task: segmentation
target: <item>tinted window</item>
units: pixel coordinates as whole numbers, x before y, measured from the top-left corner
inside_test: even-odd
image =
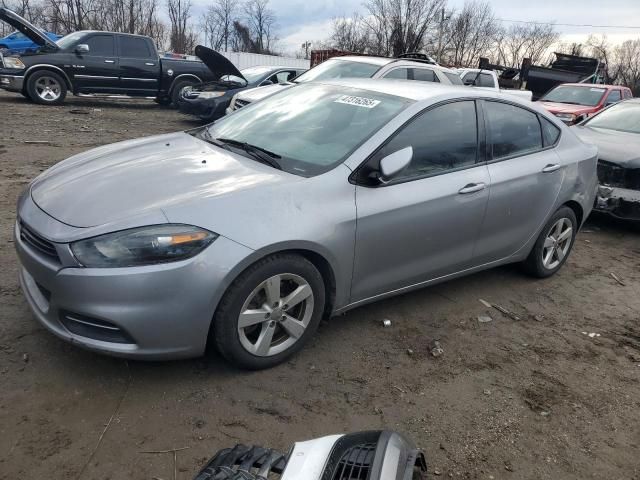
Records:
[[[457,74],[449,72],[443,71],[444,75],[448,78],[453,85],[462,85],[464,84],[462,80]]]
[[[484,73],[480,73],[478,76],[478,72],[467,72],[464,76],[464,82],[468,85],[473,85],[483,87],[487,87],[494,88],[495,84],[493,78],[490,74]],[[475,80],[475,84],[473,83]]]
[[[386,74],[385,73],[384,78],[402,79],[406,79],[405,80],[409,78],[409,69],[405,68],[398,68],[392,70]]]
[[[418,81],[439,82],[439,80],[432,69],[421,69],[417,68],[413,70],[413,79]]]
[[[621,94],[619,90],[612,90],[609,94],[607,98],[607,104],[611,104],[619,102],[621,99]]]
[[[471,101],[461,101],[440,106],[428,111],[414,119],[394,136],[376,155],[374,159],[374,164],[385,156],[409,146],[413,146],[413,159],[411,163],[399,178],[409,178],[436,174],[458,168],[475,164],[477,156],[477,130],[475,104]]]
[[[125,36],[120,36],[120,46],[121,56],[128,58],[152,58],[152,53],[146,40],[140,38]]]
[[[485,101],[485,115],[488,121],[489,133],[488,137],[493,159],[497,159],[514,155],[519,155],[534,151],[542,148],[542,140],[540,124],[536,114],[522,108],[504,103]]]
[[[544,117],[540,117],[541,124],[542,128],[543,140],[545,147],[550,146],[555,144],[558,139],[560,135],[560,129],[555,125]]]
[[[86,43],[89,47],[89,51],[88,55],[97,56],[115,56],[115,46],[114,37],[110,35],[95,35],[86,39]]]

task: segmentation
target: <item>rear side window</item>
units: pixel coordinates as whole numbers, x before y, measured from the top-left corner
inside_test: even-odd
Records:
[[[448,78],[453,85],[464,85],[464,84],[461,78],[457,74],[449,72],[443,71],[444,75]]]
[[[625,99],[632,98],[632,94],[631,94],[630,90],[625,89],[623,92],[624,96]]]
[[[606,104],[611,104],[619,102],[621,99],[621,94],[619,90],[612,90],[608,95],[606,102]]]
[[[440,82],[436,75],[434,71],[430,69],[425,69],[417,68],[413,70],[414,80],[420,81],[435,82]]]
[[[552,146],[556,143],[560,135],[560,129],[555,125],[544,117],[540,117],[540,120],[542,128],[543,141],[544,147]]]
[[[418,116],[400,130],[375,156],[374,163],[378,162],[383,157],[409,146],[413,147],[413,158],[411,163],[398,178],[405,179],[434,175],[462,167],[474,165],[477,160],[477,126],[475,106],[474,101],[460,101],[439,106]]]
[[[93,56],[115,56],[115,43],[113,35],[94,35],[86,39],[86,43],[89,47],[88,55]]]
[[[153,56],[147,41],[141,38],[125,36],[120,36],[120,48],[121,56],[127,58],[150,58]]]
[[[491,159],[497,159],[530,153],[542,149],[542,137],[540,123],[536,114],[522,108],[509,104],[491,101],[485,101],[484,108],[488,124],[489,144],[491,151]]]
[[[495,88],[494,77],[487,73],[481,73],[472,71],[468,72],[464,75],[464,84],[477,86],[482,87],[486,87]]]
[[[401,79],[405,79],[403,80],[409,79],[409,69],[405,68],[398,68],[392,70],[384,76],[384,78]]]

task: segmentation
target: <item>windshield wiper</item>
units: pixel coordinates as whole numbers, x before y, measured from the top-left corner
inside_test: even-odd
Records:
[[[215,141],[225,144],[240,148],[251,155],[260,162],[267,164],[277,169],[282,170],[282,167],[276,159],[280,159],[281,156],[264,148],[241,141],[227,138],[216,138]]]

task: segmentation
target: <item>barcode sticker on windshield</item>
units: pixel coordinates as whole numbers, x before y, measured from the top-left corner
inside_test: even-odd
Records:
[[[377,106],[381,101],[363,97],[348,95],[342,95],[335,100],[335,103],[340,103],[362,107],[367,108],[373,108]]]

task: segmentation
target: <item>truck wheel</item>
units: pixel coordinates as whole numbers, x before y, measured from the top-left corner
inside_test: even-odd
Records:
[[[162,96],[164,97],[158,97],[155,102],[162,106],[169,106],[171,103],[172,102],[171,97],[167,96]]]
[[[197,82],[190,80],[180,80],[175,83],[171,92],[171,101],[174,107],[177,107],[179,96],[182,89],[188,86],[194,86]]]
[[[67,93],[67,88],[64,79],[56,73],[46,70],[42,70],[34,73],[28,78],[26,90],[30,98],[37,103],[47,105],[57,105],[63,102]]]

